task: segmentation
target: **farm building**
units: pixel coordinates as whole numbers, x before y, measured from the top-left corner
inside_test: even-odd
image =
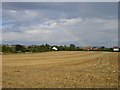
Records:
[[[56,47],[52,47],[52,51],[53,50],[57,51],[59,49]]]
[[[113,51],[119,51],[119,48],[117,47],[113,47]]]
[[[84,47],[83,50],[87,50],[88,51],[92,49],[92,47]]]
[[[86,51],[95,50],[99,50],[99,47],[84,47],[83,50],[88,50]]]

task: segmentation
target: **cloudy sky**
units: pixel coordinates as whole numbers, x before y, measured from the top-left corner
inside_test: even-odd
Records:
[[[79,46],[108,46],[106,47],[116,46],[118,41],[118,9],[117,2],[102,2],[104,3],[96,2],[70,2],[55,2],[57,3],[49,2],[3,2],[2,5],[2,34],[2,38],[3,44],[24,44],[28,45],[35,44],[43,44],[47,43],[53,45],[68,45],[72,43]]]

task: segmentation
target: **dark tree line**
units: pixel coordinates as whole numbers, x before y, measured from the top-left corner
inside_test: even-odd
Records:
[[[46,44],[44,45],[32,45],[28,46],[22,45],[1,45],[0,47],[2,48],[0,50],[4,53],[17,53],[32,52],[42,52],[55,51],[51,48],[53,47],[55,47],[59,50],[57,51],[86,51],[82,48],[78,47],[73,44],[71,44],[68,46],[65,45],[61,46],[53,45],[53,46]],[[106,48],[103,46],[101,46],[97,51],[112,51],[112,48]],[[95,51],[97,50],[89,50],[91,51]]]
[[[20,52],[18,53],[23,52],[41,52],[54,51],[52,48],[52,47],[56,47],[58,50],[59,51],[75,51],[80,50],[80,48],[75,46],[74,44],[70,44],[69,46],[63,45],[65,46],[59,46],[55,45],[51,46],[51,45],[46,44],[44,45],[32,45],[28,46],[20,45],[2,45],[2,52],[5,53],[16,53]]]

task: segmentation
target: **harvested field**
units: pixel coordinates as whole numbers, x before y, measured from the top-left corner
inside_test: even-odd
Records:
[[[23,54],[17,54],[3,55],[3,73],[2,71],[3,78],[2,82],[3,88],[28,88],[98,88],[96,87],[103,88],[113,88],[118,87],[118,53],[114,52],[98,52],[70,51],[61,51],[59,52],[47,52],[43,53]]]

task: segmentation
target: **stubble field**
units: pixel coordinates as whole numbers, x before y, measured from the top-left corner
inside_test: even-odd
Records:
[[[116,52],[95,52],[73,51],[61,51],[57,52],[48,52],[42,53],[22,54],[17,54],[3,55],[2,58],[2,84],[3,88],[99,88],[114,88],[118,87],[118,53]]]

